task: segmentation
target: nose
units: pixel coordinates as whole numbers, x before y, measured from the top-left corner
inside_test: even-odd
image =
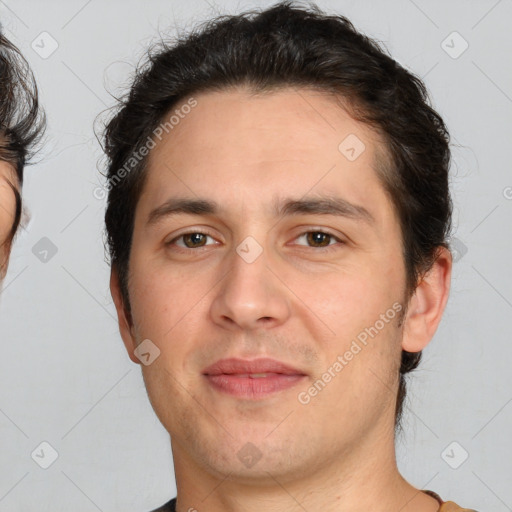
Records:
[[[211,305],[211,316],[214,322],[224,328],[250,330],[261,328],[272,328],[283,324],[290,317],[290,308],[289,291],[284,283],[280,280],[277,265],[273,265],[265,250],[253,261],[244,258],[234,249],[226,262],[229,269],[219,284],[215,289],[216,293]]]

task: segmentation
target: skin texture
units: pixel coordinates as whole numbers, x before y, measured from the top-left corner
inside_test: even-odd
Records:
[[[196,95],[197,105],[150,153],[147,181],[136,209],[130,264],[131,318],[122,301],[115,269],[111,278],[111,290],[118,313],[121,335],[132,361],[141,364],[133,350],[146,338],[160,349],[160,356],[142,369],[150,401],[171,437],[177,483],[179,512],[192,508],[211,511],[372,511],[435,512],[439,504],[404,480],[397,470],[394,447],[394,412],[401,350],[420,351],[429,343],[438,325],[448,297],[451,268],[450,252],[441,250],[435,267],[426,275],[410,302],[403,325],[390,320],[306,406],[298,401],[298,394],[311,386],[350,347],[353,340],[397,303],[405,307],[405,274],[398,217],[375,172],[376,149],[383,146],[378,135],[346,114],[330,95],[305,89],[287,89],[253,97],[243,88]],[[256,402],[233,397],[211,388],[202,373],[205,367],[226,356],[248,359],[272,357],[306,372],[305,383]],[[274,199],[315,197],[336,196],[367,209],[374,221],[329,215],[305,214],[277,217],[272,208]],[[179,214],[147,226],[149,212],[172,197],[215,200],[222,209],[217,215]],[[348,134],[355,134],[367,147],[355,161],[349,161],[337,148]],[[253,263],[247,263],[235,250],[248,235],[255,239],[263,251]],[[261,457],[250,469],[236,456],[247,442],[256,447]],[[307,232],[321,230],[333,236],[308,239]],[[208,237],[198,238],[177,238],[185,233],[206,233]]]
[[[13,225],[16,208],[16,202],[15,197],[9,183],[17,186],[17,181],[14,170],[10,164],[0,161],[0,280],[4,279],[7,269],[10,246],[6,242]]]

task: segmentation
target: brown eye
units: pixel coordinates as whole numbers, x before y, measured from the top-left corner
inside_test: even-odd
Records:
[[[186,247],[191,248],[199,247],[203,246],[206,241],[207,235],[200,233],[190,233],[180,236],[184,241]]]
[[[313,248],[326,248],[336,244],[332,242],[338,242],[342,243],[342,241],[333,235],[329,233],[322,231],[308,231],[299,236],[296,240],[305,239],[305,244],[300,243],[299,245],[307,245]]]
[[[323,232],[316,232],[312,231],[307,233],[307,242],[313,245],[318,244],[320,245],[316,245],[322,247],[330,245],[330,241],[332,237],[331,235]]]
[[[214,240],[212,236],[202,232],[191,232],[187,233],[184,233],[176,237],[170,241],[165,244],[168,246],[175,246],[179,250],[195,249],[205,247],[209,245],[213,245],[211,242],[207,243],[208,239]]]

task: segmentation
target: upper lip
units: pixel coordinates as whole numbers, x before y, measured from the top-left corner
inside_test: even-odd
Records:
[[[203,374],[208,375],[235,374],[248,374],[271,373],[290,375],[306,375],[301,370],[276,360],[268,358],[262,358],[251,360],[246,360],[235,358],[230,358],[226,359],[222,359],[209,366],[203,370]]]

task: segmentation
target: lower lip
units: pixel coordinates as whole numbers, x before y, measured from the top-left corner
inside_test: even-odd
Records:
[[[304,379],[306,375],[297,375],[269,374],[268,376],[256,378],[244,377],[234,374],[222,374],[218,375],[205,375],[210,384],[216,389],[220,391],[237,397],[249,399],[255,399],[264,398],[274,393],[288,389],[296,385]]]

